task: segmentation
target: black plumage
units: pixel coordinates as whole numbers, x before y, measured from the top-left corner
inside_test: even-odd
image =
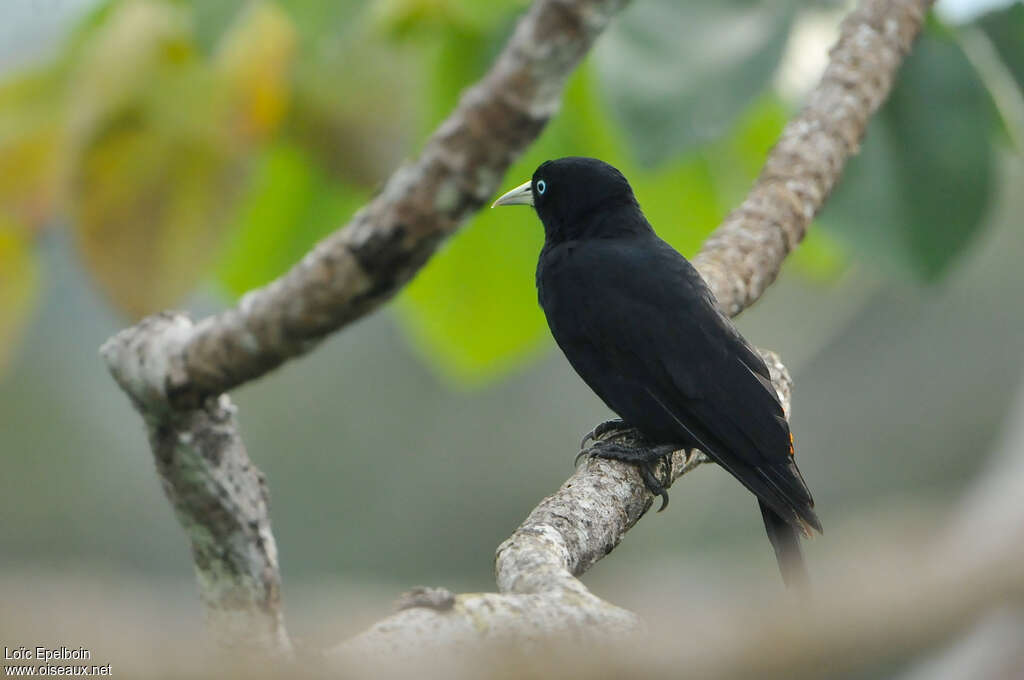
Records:
[[[536,170],[531,181],[501,197],[495,204],[528,203],[534,206],[545,228],[545,241],[537,267],[537,292],[554,338],[577,373],[628,426],[639,430],[648,445],[639,448],[598,442],[592,453],[648,466],[668,449],[699,448],[757,495],[767,531],[787,584],[806,579],[798,536],[822,529],[813,509],[813,501],[794,460],[790,430],[764,361],[718,309],[712,294],[693,265],[658,236],[644,216],[625,177],[613,167],[596,159],[574,157],[545,162]],[[663,491],[647,469],[645,477],[653,492]]]

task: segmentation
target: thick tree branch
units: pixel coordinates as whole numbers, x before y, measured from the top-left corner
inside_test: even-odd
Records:
[[[323,241],[284,277],[245,296],[237,307],[194,324],[180,314],[154,317],[113,337],[102,350],[110,369],[145,418],[163,482],[191,540],[205,600],[212,612],[250,610],[254,615],[242,626],[228,625],[229,637],[287,650],[277,597],[279,580],[262,479],[245,455],[224,391],[264,373],[382,303],[406,282],[433,252],[438,243],[492,194],[509,162],[530,143],[554,111],[566,77],[624,0],[538,0],[524,17],[489,75],[465,94],[454,112],[432,137],[419,160],[397,171],[378,197],[341,230]],[[847,157],[854,152],[870,115],[885,98],[900,62],[921,25],[929,0],[864,0],[842,25],[842,36],[824,76],[805,109],[786,128],[749,197],[714,234],[695,261],[725,309],[733,315],[757,299],[770,282],[839,177]],[[634,470],[615,463],[589,460],[557,493],[543,502],[499,550],[496,567],[500,594],[465,595],[407,609],[350,642],[344,651],[393,649],[395,644],[439,645],[505,637],[527,642],[558,632],[593,637],[637,628],[634,616],[594,597],[576,578],[615,546],[653,501]],[[676,453],[673,478],[701,463],[701,455]],[[770,358],[774,382],[788,402],[788,380],[777,358]]]
[[[698,254],[695,263],[715,293],[724,310],[733,316],[754,302],[777,275],[786,256],[803,237],[808,224],[838,180],[848,157],[855,151],[871,115],[886,98],[900,64],[921,27],[929,0],[864,0],[842,23],[840,39],[831,52],[831,61],[804,109],[788,124],[745,202],[727,217]],[[564,593],[591,593],[575,578],[615,547],[654,500],[637,473],[618,464],[593,459],[575,473],[554,495],[544,500],[510,539],[498,549],[496,571],[501,595],[466,595],[459,603],[463,607],[452,612],[402,611],[338,649],[342,657],[356,649],[409,645],[426,627],[441,640],[467,643],[456,632],[472,630],[466,621],[474,619],[473,607],[482,606],[478,598],[488,598],[486,607],[503,605],[516,611],[525,606],[520,598],[526,593],[549,612],[566,610]],[[591,632],[597,636],[618,630],[621,610],[602,602],[606,610],[588,601]],[[791,382],[778,356],[764,352],[775,385],[788,410]],[[676,452],[671,477],[676,478],[705,460],[699,452]],[[532,617],[524,616],[516,632],[521,639],[532,639],[551,630],[537,627]],[[562,631],[572,630],[576,619],[565,611]],[[470,632],[478,640],[489,636]]]
[[[220,637],[228,643],[285,652],[290,649],[280,609],[278,565],[263,476],[248,459],[226,390],[265,373],[287,359],[307,351],[325,336],[380,305],[412,277],[446,236],[493,195],[507,167],[530,144],[557,109],[565,80],[625,0],[537,0],[523,17],[498,60],[482,80],[464,93],[457,107],[432,136],[418,160],[397,170],[374,201],[354,216],[349,224],[320,243],[285,275],[265,287],[248,293],[236,307],[193,324],[185,315],[163,313],[116,334],[100,350],[113,375],[144,418],[164,488],[190,540],[203,600]]]

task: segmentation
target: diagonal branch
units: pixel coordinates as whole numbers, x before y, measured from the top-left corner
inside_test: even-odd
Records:
[[[465,92],[456,108],[431,137],[418,160],[397,170],[374,200],[353,217],[349,224],[325,239],[286,274],[265,287],[249,293],[233,308],[193,324],[184,314],[156,315],[116,334],[100,350],[115,379],[144,418],[163,487],[190,539],[202,598],[217,633],[226,643],[286,653],[291,649],[280,608],[280,578],[263,477],[248,458],[230,400],[224,392],[312,348],[319,340],[377,307],[397,291],[424,264],[441,242],[494,193],[507,167],[533,141],[556,110],[565,81],[601,31],[627,0],[537,0],[522,18],[497,61],[481,81]]]
[[[432,135],[417,161],[397,169],[378,196],[353,217],[348,225],[324,239],[283,277],[245,295],[236,307],[200,321],[178,346],[169,349],[166,374],[151,376],[159,382],[155,386],[175,408],[196,407],[206,397],[219,394],[268,372],[288,359],[307,352],[323,338],[381,305],[411,279],[448,235],[492,197],[507,168],[534,139],[557,109],[566,79],[625,0],[537,0],[523,18],[487,76],[463,94],[457,107]]]
[[[733,316],[754,302],[776,277],[786,256],[796,244],[838,180],[848,157],[855,152],[868,121],[887,96],[900,65],[922,25],[930,0],[864,0],[843,20],[839,41],[832,49],[830,63],[804,108],[785,128],[748,197],[712,235],[694,261],[725,309]],[[575,578],[613,549],[654,501],[637,472],[617,463],[592,459],[540,505],[497,551],[496,574],[502,594],[466,595],[456,598],[456,612],[442,615],[423,609],[401,611],[336,649],[342,659],[378,648],[423,644],[424,635],[435,644],[487,640],[500,633],[529,641],[556,631],[574,632],[577,608],[585,606],[592,636],[611,636],[622,629],[622,610],[595,597]],[[495,619],[505,620],[507,610],[528,612],[511,631],[506,627],[480,634],[464,622],[478,620],[480,608],[495,612]],[[777,355],[762,351],[788,415],[792,382]],[[707,460],[697,451],[675,453],[671,475],[673,480]],[[532,616],[534,606],[556,618]]]
[[[566,77],[624,0],[538,0],[524,17],[490,73],[464,95],[458,107],[432,137],[419,160],[398,170],[375,200],[356,215],[347,227],[324,240],[284,277],[245,296],[237,307],[194,324],[181,314],[156,316],[116,335],[101,349],[111,371],[146,420],[164,486],[190,537],[204,600],[209,612],[252,610],[248,637],[232,615],[228,638],[281,651],[289,649],[278,605],[279,576],[261,476],[247,459],[225,390],[261,375],[387,300],[428,259],[440,241],[489,198],[512,159],[530,143],[554,111]],[[804,110],[788,125],[746,202],[726,219],[695,260],[725,310],[734,315],[757,299],[770,283],[824,201],[863,134],[868,119],[885,98],[904,55],[920,28],[930,0],[864,0],[844,22],[829,66]],[[616,545],[653,501],[635,471],[616,463],[592,460],[538,507],[498,552],[497,573],[501,593],[428,599],[431,606],[412,606],[345,645],[345,654],[415,644],[435,646],[505,636],[525,642],[556,632],[593,636],[637,628],[636,617],[593,596],[576,578]],[[672,465],[674,479],[702,462],[700,454],[678,452]],[[768,357],[775,384],[787,402],[789,380],[776,357]]]
[[[343,663],[375,658],[385,651],[412,661],[430,650],[478,644],[536,646],[553,638],[574,641],[612,641],[644,629],[638,617],[592,594],[578,578],[612,550],[650,508],[654,500],[634,467],[594,457],[579,467],[557,492],[541,501],[514,533],[497,550],[495,568],[499,593],[474,593],[455,596],[446,608],[437,608],[431,603],[406,608],[331,651],[332,660]],[[772,380],[788,411],[791,378],[774,353],[762,352],[772,374]],[[673,481],[709,460],[699,451],[673,453],[672,476]]]
[[[857,151],[870,118],[888,96],[899,67],[920,30],[927,10],[934,0],[864,0],[842,21],[839,40],[830,53],[830,61],[819,83],[810,94],[805,107],[786,126],[743,204],[730,213],[707,241],[693,262],[714,292],[723,310],[733,317],[755,302],[776,278],[787,255],[801,242],[813,217],[821,210],[850,156]]]

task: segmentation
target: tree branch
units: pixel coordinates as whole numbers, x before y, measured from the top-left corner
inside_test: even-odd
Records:
[[[495,569],[499,593],[477,593],[456,596],[451,607],[440,609],[429,603],[419,608],[406,608],[331,651],[335,661],[372,658],[381,650],[413,658],[429,649],[486,643],[527,645],[550,642],[553,637],[578,641],[619,640],[624,632],[636,633],[643,628],[636,616],[593,595],[577,578],[614,549],[651,506],[654,500],[635,467],[594,457],[583,463],[558,491],[543,500],[513,534],[497,549]],[[791,378],[775,354],[762,352],[788,413]],[[673,481],[709,460],[699,451],[678,451],[673,455],[671,477]]]
[[[418,160],[399,169],[372,202],[357,213],[347,225],[321,242],[283,277],[244,296],[236,307],[193,324],[185,315],[168,313],[152,317],[113,336],[100,350],[112,374],[144,418],[163,487],[190,539],[203,602],[222,642],[287,653],[290,648],[280,609],[280,580],[263,476],[248,459],[226,390],[266,373],[287,359],[308,351],[323,337],[372,310],[393,295],[422,266],[444,238],[494,194],[507,167],[531,143],[557,109],[565,80],[625,0],[537,0],[522,18],[497,61],[482,80],[464,93],[457,107],[432,135]]]
[[[785,258],[803,238],[813,217],[820,211],[850,156],[856,153],[870,117],[886,99],[903,60],[919,32],[931,0],[864,0],[842,21],[839,40],[831,50],[828,66],[801,112],[788,123],[766,161],[756,183],[742,204],[729,214],[704,245],[693,262],[713,290],[723,311],[734,317],[757,300],[777,276]]]
[[[887,96],[898,68],[921,27],[929,0],[865,0],[842,22],[840,40],[832,50],[830,63],[804,109],[788,124],[745,202],[725,219],[696,257],[695,264],[715,292],[721,307],[733,316],[754,302],[777,275],[786,256],[803,237],[808,224],[838,180],[848,157],[855,151],[870,118]],[[560,614],[564,632],[571,632],[577,624],[571,607],[566,607],[566,593],[594,598],[576,578],[614,548],[654,500],[636,471],[618,463],[590,459],[553,495],[544,500],[497,553],[496,572],[501,595],[463,595],[455,612],[401,611],[335,650],[341,659],[359,650],[413,646],[426,627],[436,640],[466,642],[457,632],[464,631],[471,639],[491,639],[492,631],[482,634],[469,626],[478,607],[504,607],[522,611],[532,604]],[[599,600],[604,607],[585,599],[593,636],[610,635],[621,628],[621,610]],[[762,351],[788,415],[792,382],[777,355]],[[511,633],[526,641],[551,632],[549,619],[538,625],[532,616],[525,616]],[[698,452],[677,452],[673,458],[672,480],[707,460]]]
[[[118,334],[101,348],[109,368],[145,419],[164,486],[191,540],[204,599],[211,612],[253,610],[245,626],[229,624],[227,637],[286,652],[288,646],[278,605],[279,579],[262,478],[246,457],[227,398],[216,396],[306,351],[324,337],[379,305],[409,280],[445,236],[493,194],[507,165],[531,142],[554,111],[566,77],[624,0],[538,0],[524,17],[490,73],[464,95],[455,111],[432,136],[419,160],[396,171],[378,197],[280,279],[245,296],[237,307],[194,324],[181,314],[156,316]],[[414,605],[346,644],[340,654],[395,648],[395,644],[429,646],[494,639],[536,640],[556,632],[591,637],[637,629],[636,617],[593,596],[576,578],[613,548],[653,502],[636,471],[619,463],[589,460],[499,548],[496,565],[500,594],[412,598]],[[884,100],[899,65],[921,25],[929,0],[865,0],[844,22],[830,64],[807,106],[786,128],[748,199],[719,227],[695,261],[726,311],[734,315],[761,296],[838,179],[847,158],[854,152],[870,116]],[[703,462],[701,454],[677,452],[671,474],[675,478]],[[789,379],[777,357],[768,357],[775,385],[788,404]]]
[[[418,160],[395,171],[378,196],[353,217],[347,226],[324,239],[283,277],[245,295],[236,307],[198,322],[169,360],[168,370],[155,385],[176,408],[196,407],[207,396],[216,395],[262,375],[288,359],[307,352],[323,338],[381,305],[411,279],[448,235],[492,197],[509,165],[538,135],[557,108],[566,79],[625,0],[537,0],[521,20],[509,42],[486,77],[463,94],[455,110],[431,136]]]
[[[147,392],[148,385],[141,372],[162,369],[151,365],[172,353],[180,338],[192,328],[188,319],[180,315],[164,314],[147,319],[109,339],[100,350],[117,380],[143,416],[162,486],[190,540],[201,598],[210,627],[223,645],[286,654],[292,650],[280,606],[280,579],[276,545],[270,526],[265,478],[249,459],[235,419],[235,409],[227,395],[206,400],[202,408],[185,411],[170,410],[159,396]]]

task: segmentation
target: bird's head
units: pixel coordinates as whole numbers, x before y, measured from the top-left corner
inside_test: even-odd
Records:
[[[533,206],[544,225],[547,239],[551,241],[560,241],[605,235],[609,229],[620,230],[633,220],[617,220],[613,223],[603,217],[623,209],[634,212],[646,226],[629,183],[618,169],[600,160],[586,157],[566,157],[560,159],[547,161],[538,167],[530,180],[506,193],[495,201],[491,207],[522,204]]]

